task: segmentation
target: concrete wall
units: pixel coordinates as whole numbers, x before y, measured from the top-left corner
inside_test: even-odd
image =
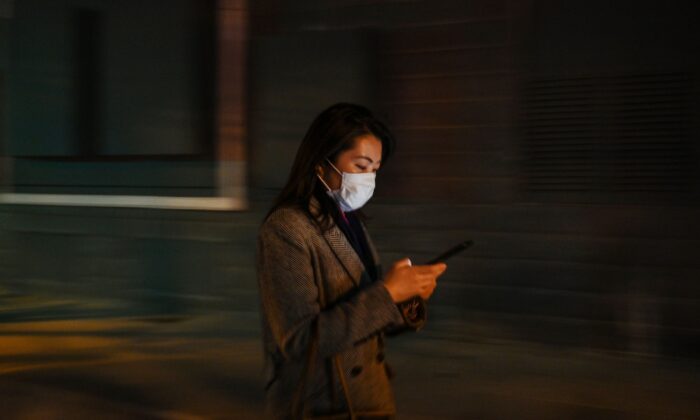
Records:
[[[385,266],[406,255],[419,263],[462,239],[474,239],[475,247],[452,260],[430,303],[430,323],[423,334],[462,340],[524,340],[588,348],[697,356],[697,325],[700,291],[698,202],[690,191],[660,197],[643,195],[632,201],[619,200],[626,192],[599,194],[595,200],[570,192],[541,196],[529,192],[523,178],[521,125],[522,87],[532,74],[527,72],[533,46],[527,43],[538,19],[558,18],[547,2],[473,1],[397,2],[284,2],[271,0],[250,2],[251,69],[269,70],[280,41],[304,38],[318,40],[335,36],[355,46],[374,38],[375,49],[354,48],[349,61],[325,61],[323,47],[312,48],[304,58],[329,65],[355,63],[336,93],[326,78],[315,84],[299,70],[307,62],[286,58],[297,67],[291,75],[281,70],[275,96],[262,86],[250,90],[250,210],[238,212],[214,212],[8,206],[0,207],[0,274],[11,289],[120,298],[138,310],[175,313],[216,307],[240,312],[251,318],[251,329],[256,329],[257,300],[253,259],[257,227],[287,172],[296,146],[315,113],[335,100],[366,100],[398,135],[398,153],[379,174],[376,195],[365,209],[374,219],[368,224]],[[251,72],[251,87],[275,76],[268,73]],[[694,63],[685,63],[685,72],[698,74]],[[298,88],[294,74],[301,77],[304,89]]]

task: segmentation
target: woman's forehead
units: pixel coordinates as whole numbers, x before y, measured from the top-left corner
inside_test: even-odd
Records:
[[[377,137],[371,134],[365,134],[367,135],[358,136],[355,140],[353,148],[349,150],[351,159],[352,158],[366,157],[373,162],[377,162],[381,160],[382,150],[382,143]]]

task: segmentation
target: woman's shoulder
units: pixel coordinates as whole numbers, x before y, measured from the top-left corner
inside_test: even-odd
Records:
[[[309,216],[301,207],[295,206],[281,206],[272,210],[260,227],[260,232],[273,231],[283,231],[305,236],[305,234],[315,229]]]

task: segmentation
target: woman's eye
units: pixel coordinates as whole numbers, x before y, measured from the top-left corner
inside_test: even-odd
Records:
[[[367,167],[363,167],[359,165],[356,165],[356,167],[362,170],[365,170],[366,168]]]

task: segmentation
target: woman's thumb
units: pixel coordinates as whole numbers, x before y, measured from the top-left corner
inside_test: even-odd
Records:
[[[408,266],[412,266],[412,262],[411,262],[410,258],[406,257],[408,258],[404,258],[396,262],[396,267]]]

